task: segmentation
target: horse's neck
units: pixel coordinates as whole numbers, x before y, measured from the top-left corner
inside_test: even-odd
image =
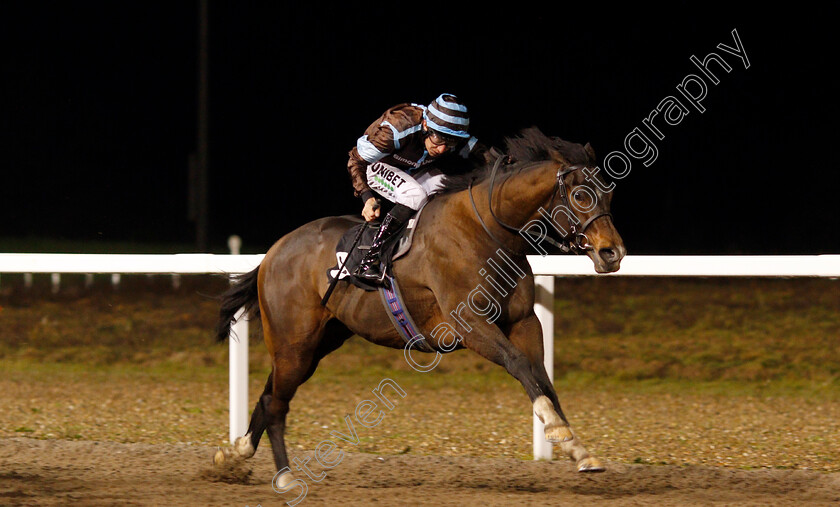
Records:
[[[501,175],[493,186],[492,203],[488,197],[489,180],[483,182],[476,190],[478,194],[482,194],[479,209],[483,215],[490,215],[489,206],[492,205],[493,212],[500,220],[513,227],[520,228],[539,215],[539,209],[548,205],[556,186],[556,163],[545,162],[540,164],[524,168],[509,175]],[[490,216],[491,222],[496,222]]]
[[[497,174],[492,187],[492,198],[490,195],[491,181],[489,177],[467,190],[454,195],[450,202],[463,216],[463,220],[474,224],[477,229],[489,228],[494,238],[503,241],[505,245],[514,250],[521,250],[525,244],[525,239],[501,226],[498,221],[517,229],[524,227],[529,221],[539,217],[540,208],[548,205],[554,193],[556,184],[556,163],[546,162],[510,172]],[[482,230],[481,235],[487,234]]]

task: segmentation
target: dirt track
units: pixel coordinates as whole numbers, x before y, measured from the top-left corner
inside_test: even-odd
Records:
[[[775,375],[788,366],[792,378],[811,380],[788,384],[724,381],[708,385],[698,382],[590,382],[588,377],[564,377],[557,382],[565,412],[591,451],[609,465],[606,474],[579,475],[567,460],[544,463],[530,461],[531,407],[518,384],[480,358],[465,353],[449,355],[433,373],[421,375],[407,367],[401,355],[354,340],[322,362],[317,375],[298,391],[287,437],[291,455],[305,460],[381,378],[393,378],[408,393],[382,425],[360,436],[361,442],[321,483],[308,480],[309,490],[301,505],[559,505],[584,503],[607,505],[840,505],[840,406],[835,387],[837,303],[833,298],[816,310],[752,314],[767,304],[723,300],[719,321],[704,324],[703,316],[652,313],[667,290],[658,285],[637,294],[633,286],[605,285],[601,293],[630,294],[629,303],[607,313],[625,324],[622,333],[601,339],[600,333],[617,333],[598,315],[589,316],[563,299],[559,315],[583,315],[578,328],[563,320],[563,342],[594,366],[634,371],[617,356],[683,365],[682,374],[709,372],[687,369],[732,363],[731,371]],[[276,494],[270,484],[275,470],[266,440],[254,459],[232,469],[219,471],[210,466],[215,444],[227,441],[226,346],[204,346],[216,306],[204,299],[165,290],[43,297],[1,297],[3,325],[0,345],[0,505],[283,505],[298,493]],[[258,339],[254,337],[250,406],[261,389],[268,366]],[[761,298],[771,300],[771,294],[813,302],[816,294],[827,297],[821,285],[804,297],[787,285],[761,286]],[[666,343],[643,322],[670,322],[674,323],[673,335],[685,341]],[[744,286],[722,287],[699,283],[692,294],[741,294]],[[703,357],[685,358],[687,344],[702,348]],[[699,296],[687,297],[678,308],[693,308]],[[740,350],[734,338],[751,333]]]
[[[538,462],[503,459],[415,456],[380,456],[356,453],[347,455],[319,484],[310,480],[308,493],[299,505],[477,505],[557,505],[590,502],[605,505],[837,505],[840,500],[840,473],[776,470],[747,471],[697,466],[655,466],[608,463],[609,470],[604,474],[580,475],[567,461]],[[264,449],[240,468],[218,474],[210,464],[214,448],[179,444],[160,445],[62,441],[15,438],[0,441],[0,505],[282,505],[298,493],[276,494],[271,485],[273,466],[269,453]]]

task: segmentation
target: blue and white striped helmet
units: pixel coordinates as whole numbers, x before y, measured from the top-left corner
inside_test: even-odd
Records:
[[[468,131],[469,125],[469,115],[466,106],[460,103],[457,97],[451,94],[442,94],[426,108],[423,114],[425,120],[428,127],[438,133],[448,136],[463,138],[470,138]]]

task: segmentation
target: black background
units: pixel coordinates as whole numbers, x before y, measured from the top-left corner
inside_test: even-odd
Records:
[[[389,106],[402,102],[428,103],[443,91],[457,94],[472,110],[472,133],[491,145],[529,125],[571,141],[591,143],[600,157],[623,148],[624,139],[666,95],[677,95],[676,86],[688,74],[699,72],[688,59],[718,52],[733,67],[732,73],[716,72],[722,82],[709,87],[702,114],[694,110],[677,126],[661,127],[666,139],[656,142],[659,158],[649,168],[635,162],[630,175],[617,182],[612,214],[631,254],[712,253],[840,253],[835,151],[837,128],[836,27],[822,7],[797,4],[790,12],[732,11],[727,4],[691,3],[619,12],[603,4],[575,11],[562,5],[546,9],[519,2],[495,9],[484,3],[461,9],[438,3],[384,10],[365,4],[348,7],[293,7],[286,3],[210,3],[210,148],[209,157],[211,250],[223,250],[229,234],[241,235],[248,250],[263,251],[282,234],[321,216],[360,212],[345,170],[347,153],[368,124]],[[193,2],[23,3],[0,3],[0,38],[3,70],[0,93],[2,187],[0,191],[0,237],[42,236],[103,241],[194,243],[194,224],[188,218],[188,160],[196,145],[197,4]],[[720,42],[734,47],[732,30],[736,28],[751,63],[747,70],[738,58],[715,48]]]

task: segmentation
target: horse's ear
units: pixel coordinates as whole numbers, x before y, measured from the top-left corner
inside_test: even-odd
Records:
[[[593,163],[597,160],[595,152],[591,145],[587,142],[584,147],[585,150],[588,155]]]

